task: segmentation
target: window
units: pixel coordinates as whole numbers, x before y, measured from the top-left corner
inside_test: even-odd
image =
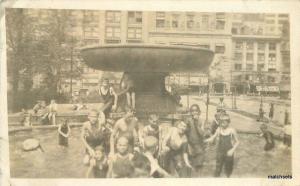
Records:
[[[253,53],[247,53],[246,57],[246,61],[253,61]]]
[[[269,54],[268,66],[269,70],[272,69],[276,69],[276,54]]]
[[[194,15],[187,15],[187,28],[192,29],[190,28],[194,28],[194,23],[195,25],[194,19]]]
[[[128,12],[128,24],[141,24],[142,22],[142,12]]]
[[[106,38],[113,38],[120,39],[120,36],[121,32],[120,31],[120,27],[106,27]]]
[[[238,52],[236,52],[234,56],[235,56],[235,60],[242,60],[243,58],[243,57],[242,53]]]
[[[217,20],[216,25],[216,29],[219,30],[224,30],[225,28],[225,21],[223,20]]]
[[[248,71],[252,71],[253,69],[253,64],[246,64],[246,70]]]
[[[288,14],[279,14],[279,17],[282,18],[288,18]]]
[[[235,70],[242,70],[242,64],[235,64]]]
[[[202,44],[198,46],[202,48],[209,49],[210,47],[210,45],[206,44]]]
[[[253,42],[247,42],[246,45],[247,50],[253,50]]]
[[[120,23],[121,19],[121,12],[119,11],[107,11],[106,14],[106,21],[110,23]]]
[[[163,12],[157,12],[156,15],[156,28],[164,28],[165,26],[165,13]]]
[[[264,64],[258,64],[257,67],[258,72],[259,71],[263,71],[264,69]]]
[[[265,49],[265,43],[258,43],[258,50],[264,51]]]
[[[235,49],[241,50],[242,48],[243,50],[243,43],[241,42],[236,42],[235,45]]]
[[[275,22],[275,20],[266,20],[266,23],[269,24],[274,24]]]
[[[142,29],[140,28],[128,28],[128,32],[127,37],[129,39],[141,39],[142,37]]]
[[[272,51],[276,50],[276,44],[274,43],[269,43],[269,50]]]
[[[172,28],[178,28],[179,26],[179,15],[175,14],[173,14],[172,17]]]
[[[97,11],[84,11],[83,17],[84,15],[84,21],[85,23],[90,22],[98,22],[99,20],[99,12]]]
[[[269,76],[268,77],[268,82],[273,83],[275,82],[275,77]]]
[[[259,53],[258,56],[258,62],[264,62],[265,60],[265,54],[263,53]]]
[[[202,26],[204,30],[208,30],[209,26],[209,16],[207,15],[203,15],[202,18]]]
[[[219,53],[224,54],[225,52],[225,45],[223,44],[217,44],[215,48],[215,53],[218,53],[221,54]]]
[[[83,28],[84,36],[85,37],[98,37],[99,35],[99,31],[98,27],[90,26],[89,27],[85,27]]]

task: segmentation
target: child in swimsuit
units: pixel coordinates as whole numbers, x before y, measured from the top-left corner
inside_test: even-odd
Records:
[[[184,159],[184,154],[186,154],[187,139],[185,133],[187,129],[187,125],[184,122],[180,121],[176,124],[176,127],[172,127],[169,132],[166,136],[163,141],[162,148],[162,153],[164,156],[164,169],[173,176],[178,177],[186,177],[185,173],[186,171],[186,166],[190,166],[190,165],[186,160],[188,159]]]
[[[125,137],[122,137],[118,138],[116,147],[117,153],[111,156],[109,160],[109,170],[108,177],[115,178],[131,178],[134,171],[134,167],[132,162],[133,154],[129,152],[129,142],[127,138]]]
[[[239,144],[239,142],[236,131],[234,128],[229,127],[230,119],[229,115],[228,114],[224,114],[220,116],[220,126],[217,130],[215,134],[205,141],[209,143],[214,141],[217,137],[218,139],[217,154],[216,160],[216,164],[215,177],[220,177],[223,167],[224,165],[225,169],[225,173],[227,177],[230,177],[233,171],[234,155],[234,153],[236,149]]]
[[[134,178],[147,178],[152,177],[151,174],[151,164],[147,157],[144,155],[140,153],[135,153],[132,159],[133,164],[134,168],[134,172],[132,176]]]
[[[274,136],[272,132],[269,131],[267,125],[263,123],[264,124],[261,124],[260,128],[262,132],[260,136],[264,137],[266,142],[265,147],[264,145],[264,149],[266,152],[272,150],[275,146],[274,139],[273,135]]]
[[[66,120],[62,123],[64,124],[59,125],[58,129],[59,137],[59,145],[63,147],[68,147],[68,138],[71,130],[68,123],[68,120]]]
[[[90,174],[93,173],[93,177],[96,178],[105,178],[107,177],[108,165],[107,159],[104,152],[104,148],[101,146],[97,146],[95,149],[95,157],[90,159],[90,165],[88,170],[86,174],[86,177],[89,178]]]
[[[160,138],[162,133],[162,129],[159,124],[159,118],[157,114],[150,114],[148,120],[148,124],[145,126],[144,126],[142,131],[140,135],[140,142],[143,148],[144,144],[144,139],[149,136],[151,136],[155,137],[158,141],[159,144],[160,142]]]
[[[105,117],[102,111],[99,118],[99,114],[97,110],[92,110],[88,115],[88,121],[84,123],[82,129],[81,138],[86,149],[86,154],[84,158],[84,164],[88,164],[91,157],[92,159],[95,155],[95,150],[94,152],[95,147],[101,145],[99,146],[105,147],[108,142],[107,139],[108,139],[107,135],[109,135],[109,131],[108,133],[105,126],[105,119],[98,119],[101,118],[105,118]]]
[[[124,73],[121,83],[121,86],[124,91],[126,91],[127,104],[130,109],[135,110],[135,90],[134,83],[132,79],[128,73]]]

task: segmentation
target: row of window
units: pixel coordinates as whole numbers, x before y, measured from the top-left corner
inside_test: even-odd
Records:
[[[260,50],[264,51],[266,47],[266,43],[262,42],[258,42],[257,47],[258,50]],[[254,48],[254,42],[246,42],[245,45],[246,49],[249,50],[253,50]],[[235,49],[240,50],[242,50],[244,47],[243,42],[239,41],[241,42],[236,42],[235,45]],[[276,49],[276,43],[269,43],[269,47],[268,45],[269,51],[275,51]]]
[[[210,24],[210,17],[207,15],[202,15],[201,17],[201,21],[196,21],[195,16],[194,14],[187,14],[185,19],[180,20],[182,19],[181,18],[180,14],[172,14],[170,19],[167,18],[165,12],[157,12],[156,15],[156,28],[168,28],[170,27],[175,29],[181,27],[185,27],[188,29],[196,29],[194,28],[200,29],[200,24],[203,29],[203,30],[207,30],[209,28]],[[215,29],[218,30],[224,30],[225,28],[226,21],[225,20],[225,14],[219,15],[217,14],[215,21]]]
[[[270,63],[269,62],[268,71],[276,71],[276,64]],[[253,71],[254,69],[254,64],[246,64],[246,69],[244,70],[249,71]],[[257,64],[257,71],[264,71],[265,67],[265,64]],[[242,64],[235,64],[234,69],[240,71],[238,70],[242,70]]]
[[[138,11],[132,11],[128,12],[128,24],[141,24],[143,20],[142,16],[142,12]],[[121,12],[119,11],[107,11],[106,14],[106,22],[111,23],[120,23],[121,21]]]
[[[243,59],[243,53],[239,52],[236,52],[234,55],[234,59],[238,61],[242,61]],[[260,62],[264,62],[265,60],[265,53],[258,53],[257,56],[257,61]],[[246,53],[246,59],[247,63],[249,60],[250,62],[254,61],[254,53]],[[269,53],[268,56],[268,61],[276,61],[276,53]]]

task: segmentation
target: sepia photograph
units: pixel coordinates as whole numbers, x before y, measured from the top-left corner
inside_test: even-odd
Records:
[[[255,13],[176,11],[163,11],[63,9],[27,8],[5,8],[5,18],[7,73],[7,109],[9,148],[9,162],[11,178],[194,178],[247,178],[292,179],[292,149],[291,88],[290,36],[290,15],[286,13]]]

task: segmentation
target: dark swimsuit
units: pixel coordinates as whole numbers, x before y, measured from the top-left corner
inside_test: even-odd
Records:
[[[104,114],[107,119],[109,116],[110,111],[111,113],[113,103],[114,101],[114,97],[111,93],[111,87],[109,87],[107,92],[105,95],[101,90],[101,88],[98,90],[100,95],[101,95],[104,105],[109,104],[107,103],[111,102],[103,111]]]
[[[232,135],[231,133],[227,135],[222,135],[220,132],[219,137],[219,141],[217,149],[216,167],[215,176],[218,177],[219,177],[223,168],[224,165],[225,169],[225,172],[227,177],[228,177],[232,174],[233,168],[233,160],[234,160],[233,156],[227,156],[227,152],[233,147],[232,142]]]
[[[95,147],[100,145],[104,147],[105,149],[105,143],[107,138],[106,135],[107,135],[105,131],[101,129],[98,129],[92,128],[90,132],[88,129],[88,135],[85,137],[86,141],[90,147],[94,149]]]
[[[68,139],[69,138],[65,137],[59,133],[59,145],[64,146],[68,146]],[[67,134],[69,130],[67,125],[62,125],[61,128],[61,132],[65,134]]]
[[[108,165],[106,161],[100,160],[96,160],[96,164],[93,168],[94,177],[97,178],[106,178],[108,169]]]
[[[273,133],[269,131],[268,131],[263,134],[264,139],[265,137],[266,143],[264,147],[264,150],[267,151],[272,150],[274,148],[275,144],[274,140]],[[272,142],[269,142],[270,141]]]

